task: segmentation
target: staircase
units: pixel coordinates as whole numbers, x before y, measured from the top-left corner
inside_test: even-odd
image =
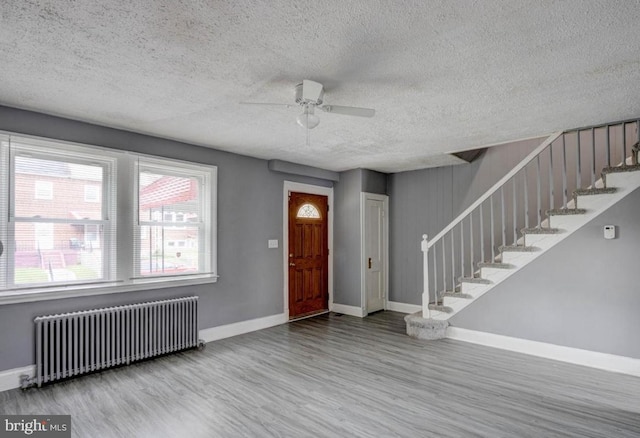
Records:
[[[640,142],[640,120],[632,120],[568,131],[551,135],[518,165],[431,240],[425,235],[422,240],[424,284],[422,312],[407,317],[407,332],[412,335],[429,339],[443,337],[447,320],[574,232],[640,186],[640,167],[637,163],[637,146]]]

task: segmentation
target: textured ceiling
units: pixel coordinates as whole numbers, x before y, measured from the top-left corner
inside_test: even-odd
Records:
[[[511,1],[473,0],[445,1],[245,0],[223,1],[172,0],[159,1],[113,0],[2,0],[0,7],[0,104],[44,112],[268,159],[280,159],[338,171],[360,167],[389,172],[427,167],[449,162],[446,153],[531,137],[537,137],[558,130],[640,116],[640,3],[636,0]],[[305,131],[294,123],[300,108],[243,106],[240,101],[293,103],[294,86],[304,78],[325,84],[325,103],[376,108],[376,117],[369,119],[320,113],[321,124],[311,132],[311,145],[305,145]]]

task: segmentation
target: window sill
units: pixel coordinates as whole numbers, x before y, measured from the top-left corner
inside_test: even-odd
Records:
[[[31,302],[53,300],[69,298],[121,293],[178,287],[213,283],[217,282],[218,276],[208,276],[204,277],[169,280],[155,280],[123,284],[114,282],[110,283],[103,283],[89,286],[85,285],[80,285],[60,286],[47,288],[15,289],[0,292],[0,306],[4,305]]]

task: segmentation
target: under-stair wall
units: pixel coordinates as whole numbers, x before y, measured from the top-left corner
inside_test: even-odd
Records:
[[[638,338],[640,324],[640,188],[630,194],[529,264],[452,317],[449,321],[452,326],[471,330],[640,359],[640,344]],[[616,239],[604,240],[603,225],[616,225]]]

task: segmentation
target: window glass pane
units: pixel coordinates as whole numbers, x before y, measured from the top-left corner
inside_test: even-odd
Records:
[[[186,221],[197,223],[200,219],[199,179],[195,177],[188,177],[165,175],[151,171],[141,171],[139,175],[139,220],[143,222],[152,221],[175,222],[179,212]]]
[[[85,186],[95,186],[94,192],[102,193],[102,183],[103,167],[96,165],[80,164],[62,161],[36,158],[17,155],[15,159],[15,216],[25,218],[39,217],[44,218],[69,219],[85,219],[102,220],[102,204],[93,200],[87,201],[85,194]]]
[[[139,270],[139,275],[145,276],[154,275],[173,275],[200,272],[199,233],[199,227],[187,226],[176,227],[168,226],[146,226],[141,228],[139,244],[140,251]]]
[[[15,226],[14,283],[18,285],[25,285],[55,282],[86,281],[102,279],[103,256],[101,251],[96,249],[102,247],[102,225],[81,225],[58,223],[36,222],[17,222]]]

